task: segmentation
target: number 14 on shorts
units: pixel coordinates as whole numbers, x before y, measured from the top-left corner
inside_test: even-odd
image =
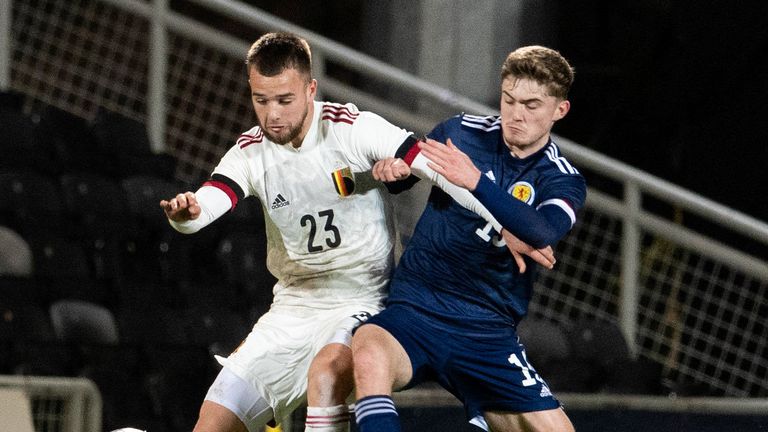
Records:
[[[542,396],[546,393],[550,393],[547,385],[535,370],[529,365],[525,351],[521,351],[522,357],[521,360],[515,352],[511,354],[508,359],[509,363],[519,368],[523,374],[524,378],[521,383],[525,387],[531,386],[539,382],[542,386]]]

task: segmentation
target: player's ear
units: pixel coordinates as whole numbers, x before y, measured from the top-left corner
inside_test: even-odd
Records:
[[[314,99],[317,91],[317,80],[312,78],[308,86],[308,92],[309,99]]]
[[[566,100],[559,101],[553,116],[553,122],[561,119],[569,112],[570,108],[570,101]]]

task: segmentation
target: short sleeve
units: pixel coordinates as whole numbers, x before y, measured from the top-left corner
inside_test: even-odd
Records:
[[[342,125],[336,129],[340,139],[348,144],[358,164],[366,169],[370,169],[376,161],[395,156],[400,146],[413,134],[408,131],[394,125],[378,115],[371,112],[362,111],[350,126]]]

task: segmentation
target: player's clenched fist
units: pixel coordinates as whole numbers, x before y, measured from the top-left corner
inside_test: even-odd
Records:
[[[176,222],[180,222],[197,219],[201,212],[201,208],[198,204],[194,193],[188,191],[169,200],[161,200],[160,205],[163,209],[168,219]]]
[[[387,158],[376,162],[372,169],[372,174],[375,180],[386,182],[390,182],[406,178],[411,174],[410,168],[401,158]]]

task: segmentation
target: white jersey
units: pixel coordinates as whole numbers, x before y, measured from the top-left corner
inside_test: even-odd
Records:
[[[341,300],[360,301],[383,300],[393,264],[393,248],[394,228],[391,206],[385,197],[386,191],[380,183],[373,180],[370,171],[376,160],[392,157],[410,134],[372,113],[358,110],[354,105],[314,102],[314,114],[311,125],[300,148],[272,143],[258,126],[243,134],[215,168],[213,178],[220,175],[237,184],[245,195],[259,197],[266,215],[268,247],[267,267],[279,281],[275,288],[273,306],[290,305],[310,305],[314,307],[336,307]]]

